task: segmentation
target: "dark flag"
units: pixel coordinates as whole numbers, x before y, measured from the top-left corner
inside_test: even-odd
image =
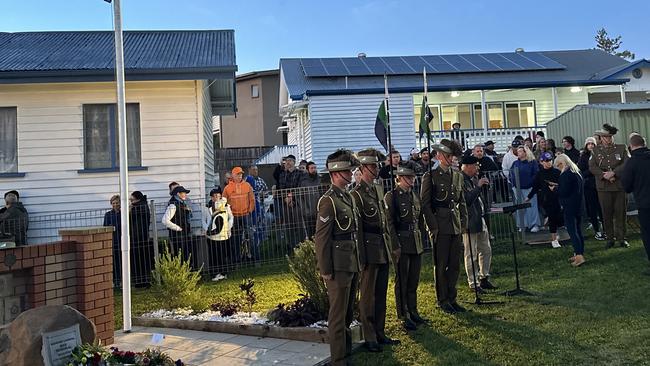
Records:
[[[387,124],[386,103],[386,99],[384,99],[381,104],[378,111],[376,119],[375,128],[375,135],[378,140],[383,147],[388,153],[388,141]]]
[[[427,97],[428,96],[424,95],[421,107],[420,116],[419,130],[419,134],[420,140],[426,134],[428,141],[432,140],[431,139],[430,123],[433,118],[433,115],[428,105],[427,101]]]

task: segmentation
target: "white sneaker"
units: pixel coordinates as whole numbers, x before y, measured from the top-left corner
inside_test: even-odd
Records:
[[[560,241],[555,240],[553,241],[552,242],[552,247],[555,248],[560,248],[561,246],[559,242]]]
[[[532,233],[536,233],[540,231],[539,227],[536,225],[532,227],[530,231]]]
[[[222,274],[218,274],[211,280],[215,282],[226,279],[227,277],[224,275]]]

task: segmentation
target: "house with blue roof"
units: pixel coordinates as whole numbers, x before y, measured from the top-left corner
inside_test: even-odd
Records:
[[[631,62],[595,49],[584,50],[529,52],[519,49],[515,52],[476,54],[413,56],[368,57],[364,54],[354,57],[332,58],[293,58],[280,60],[280,113],[284,119],[290,145],[299,145],[300,158],[313,160],[322,166],[328,154],[341,146],[355,150],[370,146],[381,148],[373,133],[377,111],[384,97],[384,75],[387,76],[393,145],[405,155],[414,147],[425,147],[426,142],[418,138],[417,133],[424,90],[423,71],[427,76],[427,102],[434,116],[430,126],[436,139],[450,137],[450,131],[454,125],[460,126],[468,148],[491,139],[495,141],[499,152],[503,152],[516,135],[531,135],[537,130],[544,130],[545,123],[579,104],[628,101],[644,101],[650,99],[650,62],[644,59]]]
[[[16,189],[30,214],[103,208],[109,207],[108,198],[119,192],[116,105],[113,32],[85,31],[81,32],[46,32],[0,33],[0,191]],[[198,31],[125,31],[124,36],[130,191],[140,190],[151,199],[165,201],[169,199],[168,183],[175,180],[191,190],[190,198],[203,198],[215,184],[212,116],[234,114],[234,82],[237,69],[235,53],[234,30],[202,30]]]

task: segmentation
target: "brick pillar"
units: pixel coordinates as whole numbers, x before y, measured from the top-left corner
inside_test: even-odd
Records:
[[[76,259],[76,308],[95,324],[97,331],[97,337],[106,345],[112,344],[114,340],[114,310],[113,287],[113,266],[112,237],[113,227],[88,227],[59,230],[59,234],[64,242],[73,242]]]

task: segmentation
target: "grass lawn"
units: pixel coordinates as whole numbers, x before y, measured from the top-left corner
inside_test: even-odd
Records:
[[[633,237],[630,249],[617,248],[605,251],[603,242],[588,241],[586,247],[587,263],[580,268],[572,268],[566,260],[573,253],[569,244],[560,249],[533,247],[520,247],[519,254],[522,287],[537,296],[508,298],[498,295],[483,296],[483,300],[502,300],[505,304],[480,306],[466,305],[470,312],[454,316],[447,315],[438,310],[432,280],[431,255],[425,253],[426,259],[422,271],[418,302],[421,315],[431,320],[431,324],[422,326],[416,332],[408,333],[402,330],[395,315],[394,296],[389,292],[387,332],[390,336],[400,339],[402,343],[378,354],[360,352],[353,357],[355,365],[533,365],[635,365],[650,364],[650,313],[649,278],[641,273],[648,265],[639,237]],[[289,302],[295,299],[299,291],[289,274],[276,274],[285,267],[271,267],[233,274],[228,280],[208,284],[208,293],[217,298],[225,292],[235,295],[240,291],[237,286],[243,277],[254,276],[258,298],[255,311],[266,311],[281,302]],[[503,243],[493,246],[493,282],[500,287],[495,293],[515,287],[510,244]],[[133,290],[133,315],[160,308],[155,294],[147,290]],[[459,296],[461,301],[473,301],[473,294],[466,285],[466,279],[463,273],[459,282]],[[121,295],[116,291],[116,328],[121,327]],[[394,288],[391,279],[390,292]]]

